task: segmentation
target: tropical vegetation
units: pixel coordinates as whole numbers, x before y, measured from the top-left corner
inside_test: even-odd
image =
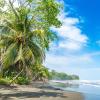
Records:
[[[30,79],[32,78],[35,80],[41,80],[48,77],[49,73],[47,68],[43,66],[43,62],[45,59],[45,52],[48,50],[51,43],[53,41],[58,37],[56,35],[53,31],[52,33],[51,27],[59,27],[61,26],[61,22],[59,21],[57,17],[60,11],[61,5],[55,0],[0,0],[0,74],[1,80],[5,78],[5,79],[9,79],[11,83],[14,82],[22,84],[21,80],[22,81],[27,84]]]

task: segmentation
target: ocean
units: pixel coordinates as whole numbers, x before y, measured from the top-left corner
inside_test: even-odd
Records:
[[[55,87],[57,87],[66,91],[73,91],[82,93],[84,96],[84,100],[100,100],[100,80],[92,81],[94,80],[90,81],[86,80],[75,81],[77,80],[69,81],[71,80],[65,81],[61,81],[54,80],[50,81],[50,84]]]

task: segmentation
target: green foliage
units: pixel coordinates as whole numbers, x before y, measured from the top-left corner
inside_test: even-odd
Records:
[[[33,80],[41,80],[39,81],[43,80],[48,79],[50,75],[50,74],[48,70],[49,69],[44,66],[38,63],[37,62],[34,66],[32,71],[34,72],[32,72],[33,76]]]
[[[31,82],[30,81],[28,78],[24,77],[19,77],[16,79],[16,83],[22,85],[27,85]]]
[[[2,60],[1,61],[2,68],[1,70],[3,74],[3,77],[8,75],[9,77],[10,75],[13,77],[19,73],[21,72],[21,76],[22,75],[30,77],[30,75],[32,75],[36,76],[37,72],[38,74],[38,80],[40,76],[41,77],[47,77],[48,72],[47,69],[42,66],[37,70],[37,68],[34,67],[34,65],[37,61],[41,66],[45,58],[45,53],[49,48],[50,43],[56,39],[56,34],[51,31],[50,28],[52,26],[56,27],[60,27],[61,26],[61,22],[57,19],[57,15],[59,14],[60,10],[60,4],[54,0],[12,0],[0,0],[0,48],[2,51],[0,56]],[[20,78],[20,82],[22,81],[26,81],[24,79]],[[15,1],[17,6],[13,5],[15,4]],[[33,73],[33,69],[35,69],[34,71]],[[6,10],[4,9],[7,8]],[[13,71],[13,76],[12,74]],[[18,6],[17,4],[18,2]]]
[[[79,76],[75,75],[69,75],[65,73],[61,72],[62,73],[57,72],[54,70],[53,69],[50,73],[51,75],[52,76],[48,78],[50,79],[63,80],[79,80]]]
[[[10,80],[9,80],[5,78],[0,78],[0,85],[9,85],[10,84]]]

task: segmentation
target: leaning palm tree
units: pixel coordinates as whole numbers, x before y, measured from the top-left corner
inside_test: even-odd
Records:
[[[37,61],[40,63],[42,63],[45,58],[45,51],[48,50],[50,42],[54,40],[56,36],[50,29],[51,26],[54,26],[59,27],[61,24],[59,20],[58,21],[57,16],[59,12],[59,3],[54,0],[1,0],[0,7],[0,37],[1,61],[1,71],[3,74],[7,71],[9,70],[12,71],[13,69],[17,71],[18,73],[17,77],[20,73],[25,73],[25,75],[29,75],[27,74],[31,72],[31,66]]]

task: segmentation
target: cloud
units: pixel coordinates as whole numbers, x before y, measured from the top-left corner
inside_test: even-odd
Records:
[[[82,63],[87,64],[91,63],[93,60],[91,56],[87,54],[79,55],[78,56],[74,55],[61,55],[47,54],[46,59],[46,65],[48,65],[52,67],[59,67],[57,68],[64,67],[77,67],[75,68],[80,67],[84,66],[82,64]]]
[[[75,55],[71,54],[67,55],[69,54],[64,55],[50,54],[52,53],[47,54],[45,64],[48,68],[58,70],[56,71],[68,72],[67,68],[68,69],[71,69],[69,71],[73,70],[74,69],[84,69],[85,70],[93,68],[99,68],[99,62],[100,56],[100,52],[91,52],[93,53],[89,53],[79,54],[78,55],[76,54],[77,55],[73,54]]]
[[[88,39],[88,37],[84,34],[83,34],[81,29],[77,26],[80,22],[80,20],[78,18],[68,17],[68,13],[67,13],[63,11],[61,11],[60,16],[59,14],[58,19],[62,22],[62,26],[60,28],[56,28],[52,27],[52,30],[58,33],[58,37],[59,36],[64,39],[60,41],[59,46],[61,48],[63,48],[69,50],[79,50],[83,48],[83,47],[87,45]]]

